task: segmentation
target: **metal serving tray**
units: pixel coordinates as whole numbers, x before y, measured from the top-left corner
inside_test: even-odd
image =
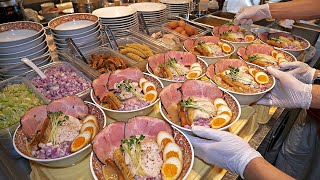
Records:
[[[67,62],[59,61],[58,62],[54,62],[39,68],[43,71],[52,67],[61,66],[66,66],[70,68],[80,76],[84,78],[92,84],[92,79],[94,79],[94,77],[88,71],[82,70],[82,72],[80,71],[74,66]],[[32,71],[26,75],[26,82],[29,83],[30,87],[31,87],[36,91],[39,93],[40,93],[37,89],[32,83],[32,79],[39,76],[35,71]],[[83,100],[87,100],[90,99],[90,92],[91,88],[90,88],[76,94],[75,95],[83,99]],[[45,97],[46,101],[48,102],[52,101],[51,100]]]

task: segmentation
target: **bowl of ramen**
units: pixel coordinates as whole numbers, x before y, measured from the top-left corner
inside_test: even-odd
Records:
[[[180,82],[184,82],[188,79],[199,79],[205,75],[205,72],[208,65],[205,61],[199,58],[195,55],[189,52],[173,51],[168,51],[164,53],[157,54],[148,58],[148,62],[146,66],[147,71],[151,74],[157,77],[162,82],[164,86],[166,86],[172,83]]]
[[[170,179],[174,180],[179,179],[186,179],[192,169],[194,161],[194,154],[192,146],[190,142],[182,131],[174,127],[172,127],[166,122],[160,119],[146,116],[140,116],[129,119],[127,122],[118,122],[110,124],[99,133],[95,138],[93,142],[93,151],[90,158],[90,166],[91,172],[95,180],[120,179]]]
[[[241,111],[239,102],[229,93],[221,89],[213,83],[205,81],[195,80],[188,80],[183,83],[173,83],[163,89],[160,95],[160,111],[165,120],[173,126],[187,133],[192,133],[191,128],[196,125],[208,127],[220,130],[225,130],[234,124],[240,118]]]
[[[287,52],[282,50],[278,50],[273,47],[269,45],[263,44],[251,44],[246,47],[242,47],[238,48],[237,53],[240,59],[242,59],[249,63],[255,64],[260,66],[263,67],[273,66],[278,67],[279,64],[283,62],[292,62],[297,61],[295,57],[291,54]]]
[[[47,105],[42,105],[34,107],[28,110],[21,119],[21,125],[16,130],[13,137],[13,144],[16,151],[23,157],[49,167],[67,167],[76,164],[85,158],[91,151],[91,142],[97,133],[105,127],[106,123],[106,118],[103,110],[92,103],[83,101],[82,99],[76,96],[69,96],[52,101]]]
[[[310,47],[310,43],[305,39],[301,37],[285,32],[263,32],[258,34],[258,38],[264,43],[272,46],[276,48],[275,49],[287,51],[296,57],[300,55],[302,52]]]
[[[212,34],[219,37],[222,40],[226,42],[228,42],[234,45],[235,49],[237,50],[239,47],[246,46],[253,43],[256,39],[256,35],[250,31],[247,30],[240,27],[241,26],[229,25],[221,25],[223,26],[218,26],[214,27]]]
[[[159,94],[163,86],[161,82],[156,78],[150,74],[144,73],[140,70],[136,68],[129,68],[125,69],[120,69],[113,72],[108,72],[101,75],[93,81],[93,89],[91,92],[91,98],[94,103],[101,108],[106,112],[108,116],[118,121],[126,121],[130,118],[140,115],[146,115],[150,113],[153,109],[154,105],[159,101]]]
[[[234,46],[230,43],[226,42],[222,42],[219,37],[215,36],[202,36],[204,37],[199,37],[195,39],[188,39],[184,41],[184,48],[185,50],[194,54],[199,58],[203,59],[208,65],[216,63],[218,60],[223,59],[229,58],[234,52],[235,50]]]
[[[249,105],[257,101],[273,88],[275,84],[275,78],[272,76],[263,68],[254,64],[247,63],[243,60],[239,59],[224,59],[219,61],[215,64],[209,66],[206,75],[216,84],[222,89],[230,93],[238,100],[241,105]]]

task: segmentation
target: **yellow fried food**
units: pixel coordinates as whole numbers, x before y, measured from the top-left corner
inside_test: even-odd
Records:
[[[144,61],[144,59],[137,55],[132,53],[127,53],[126,56],[134,60],[135,61],[139,62]]]
[[[131,44],[127,44],[127,48],[128,47],[135,49],[140,52],[144,54],[146,56],[144,57],[149,57],[146,53],[146,51],[142,48],[139,46],[138,46]]]
[[[125,47],[124,49],[120,49],[120,53],[124,54],[131,53],[136,55],[142,58],[147,58],[145,54],[133,48],[129,47]]]
[[[135,46],[143,50],[144,52],[148,57],[154,55],[152,50],[151,50],[149,46],[142,44],[134,43],[129,44],[125,45],[129,47]]]
[[[121,150],[119,149],[121,148],[119,148],[115,150],[113,155],[115,163],[122,173],[122,176],[123,174],[125,180],[134,180],[134,175],[132,174],[130,169],[129,168],[126,164],[124,155],[123,155]]]

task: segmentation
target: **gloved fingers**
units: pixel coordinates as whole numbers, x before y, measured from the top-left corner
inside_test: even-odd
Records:
[[[253,20],[251,19],[241,19],[239,22],[240,25],[251,25],[253,22]]]
[[[287,78],[285,76],[285,72],[283,72],[270,66],[266,68],[268,69],[267,70],[271,75],[280,80],[283,78]]]
[[[207,139],[209,139],[215,141],[220,141],[224,138],[222,137],[228,136],[228,132],[217,130],[210,128],[202,126],[194,126],[192,129],[193,133],[200,137]]]
[[[283,62],[279,64],[280,68],[283,69],[294,69],[302,66],[302,62],[298,61],[294,61],[296,62]]]
[[[262,98],[256,102],[256,104],[268,106],[273,106],[272,99],[263,97],[264,98]]]
[[[189,134],[185,133],[185,134],[190,141],[191,143],[195,148],[201,146],[201,144],[211,143],[210,142],[209,140],[208,140],[193,136]]]
[[[236,25],[240,25],[240,21],[244,19],[246,18],[244,18],[245,14],[244,12],[243,14],[244,8],[241,8],[239,12],[235,15],[234,24]]]

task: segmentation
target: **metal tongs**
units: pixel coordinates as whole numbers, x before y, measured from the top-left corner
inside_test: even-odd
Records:
[[[110,45],[112,49],[119,51],[119,47],[117,43],[116,39],[111,29],[107,26],[105,26],[105,32],[108,42]],[[113,46],[112,42],[113,40],[114,44]],[[110,35],[111,37],[113,39],[110,39]],[[115,44],[115,48],[114,46]]]
[[[138,17],[139,23],[142,27],[141,29],[143,33],[145,31],[147,35],[150,35],[150,33],[147,26],[145,21],[144,18],[143,14],[142,13],[138,13]]]
[[[71,53],[77,52],[77,54],[81,57],[79,58],[85,62],[85,63],[89,64],[89,62],[84,56],[80,50],[77,46],[72,39],[73,38],[66,38],[65,41],[67,42],[69,49],[73,52]]]

